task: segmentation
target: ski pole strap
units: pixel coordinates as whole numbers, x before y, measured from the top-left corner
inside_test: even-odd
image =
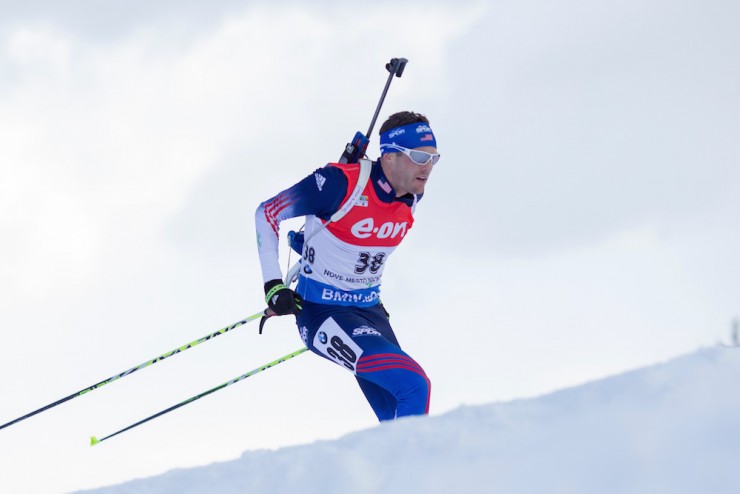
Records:
[[[272,298],[277,292],[283,289],[285,289],[288,287],[284,284],[281,283],[276,285],[268,291],[265,297],[266,303],[269,305]]]

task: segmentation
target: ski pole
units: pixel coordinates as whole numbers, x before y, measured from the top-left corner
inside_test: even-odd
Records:
[[[369,137],[372,132],[394,76],[400,78],[408,61],[406,58],[393,58],[385,67],[389,74],[385,85],[371,121],[366,136],[358,131],[350,143],[346,144],[345,150],[337,163],[358,163],[364,155],[370,142]],[[359,198],[370,173],[370,166],[361,171],[360,177],[365,177],[358,180],[357,185],[350,198],[328,221],[323,223],[320,227],[304,240],[304,245],[322,229],[326,227],[331,223],[340,220],[354,205],[352,198]],[[288,287],[296,278],[301,267],[300,259],[289,269],[285,283]],[[264,322],[264,318],[260,326],[260,333]]]
[[[367,149],[372,131],[394,76],[401,78],[408,60],[404,58],[393,58],[385,65],[386,69],[389,73],[389,75],[372,119],[366,135],[363,135],[361,132],[357,131],[351,142],[346,144],[345,148],[338,162],[341,163],[355,163],[364,156]]]
[[[0,429],[2,429],[66,402],[72,399],[85,394],[129,375],[139,370],[207,341],[215,337],[228,332],[251,321],[259,318],[265,315],[266,311],[262,311],[224,328],[151,359],[129,369],[81,390],[15,419],[0,426]]]
[[[401,77],[405,68],[405,66],[408,60],[404,58],[394,58],[385,66],[389,73],[387,81],[369,127],[366,136],[370,137],[374,126],[387,93],[392,80],[394,76]]]
[[[136,427],[165,414],[195,401],[208,395],[245,379],[255,374],[266,370],[290,359],[308,350],[309,349],[305,347],[298,350],[266,364],[213,388],[192,397],[135,423],[100,439],[95,436],[90,437],[90,447]]]

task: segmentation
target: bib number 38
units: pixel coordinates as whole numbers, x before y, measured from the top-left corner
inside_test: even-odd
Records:
[[[321,326],[314,337],[313,342],[314,348],[331,360],[340,365],[355,373],[356,371],[356,364],[362,354],[362,350],[340,327],[332,318],[328,318]]]

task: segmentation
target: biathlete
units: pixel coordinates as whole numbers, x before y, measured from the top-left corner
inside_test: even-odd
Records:
[[[379,297],[382,276],[387,259],[408,233],[414,223],[413,215],[434,166],[439,161],[436,139],[425,116],[411,112],[400,112],[391,116],[379,129],[381,158],[374,162],[343,164],[331,163],[258,206],[255,217],[259,253],[267,304],[274,315],[294,314],[301,338],[310,350],[354,374],[364,395],[380,421],[429,413],[431,383],[422,367],[401,348]],[[296,290],[284,285],[278,259],[279,228],[282,220],[306,215],[305,232],[293,237],[291,243],[302,255]],[[341,219],[331,219],[341,208],[344,212]],[[363,165],[370,173],[363,177]]]

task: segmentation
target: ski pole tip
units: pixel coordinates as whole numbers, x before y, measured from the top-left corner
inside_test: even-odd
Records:
[[[90,439],[90,445],[91,447],[101,442],[97,437],[93,436],[91,436]]]

